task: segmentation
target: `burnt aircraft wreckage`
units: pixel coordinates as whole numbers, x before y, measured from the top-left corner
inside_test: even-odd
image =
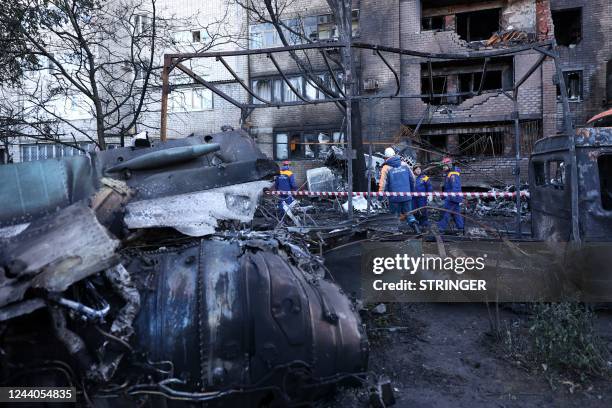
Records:
[[[236,130],[207,136],[174,140],[149,148],[120,148],[82,156],[1,166],[0,173],[5,181],[0,189],[3,204],[0,214],[1,253],[0,284],[0,380],[5,385],[77,386],[81,401],[94,402],[96,406],[132,406],[139,404],[174,406],[206,401],[216,406],[239,403],[244,406],[285,405],[310,401],[327,393],[336,382],[359,380],[367,367],[367,338],[354,305],[332,281],[319,258],[312,256],[300,243],[272,232],[237,228],[252,219],[259,197],[279,168],[262,154],[249,136]]]

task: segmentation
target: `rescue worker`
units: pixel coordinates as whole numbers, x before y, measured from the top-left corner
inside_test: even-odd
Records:
[[[294,175],[290,168],[290,161],[283,161],[280,173],[275,179],[275,189],[278,191],[297,191],[297,186]],[[285,213],[283,203],[288,205],[292,203],[294,200],[292,196],[288,194],[282,194],[278,203],[279,214],[282,215]]]
[[[424,193],[429,193],[433,191],[432,185],[429,177],[422,172],[422,166],[418,163],[414,166],[413,170],[416,177],[415,184],[415,192]],[[423,208],[416,213],[416,217],[421,227],[429,227],[428,211],[426,208],[428,201],[428,197],[413,197],[413,207],[416,209]]]
[[[414,188],[414,176],[407,163],[402,161],[393,148],[389,147],[384,152],[386,158],[385,163],[381,171],[379,186],[379,192],[411,192]],[[407,220],[408,224],[414,229],[416,233],[420,233],[417,220],[412,213],[412,197],[408,196],[401,196],[397,197],[389,196],[389,205],[391,212],[399,216],[400,221]]]
[[[463,218],[460,214],[460,204],[464,198],[460,196],[456,197],[446,196],[444,203],[444,209],[450,210],[458,214],[452,214],[448,212],[444,212],[441,219],[438,223],[438,228],[440,232],[444,232],[447,228],[451,217],[453,218],[457,229],[463,232],[464,228],[464,222]],[[445,174],[444,181],[444,192],[451,193],[453,192],[458,193],[462,192],[461,180],[460,175],[460,171],[458,167],[454,167],[450,158],[447,157],[442,160],[443,170]]]

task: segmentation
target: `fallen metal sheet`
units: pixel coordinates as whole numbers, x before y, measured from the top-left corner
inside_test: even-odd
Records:
[[[31,220],[51,213],[72,203],[87,197],[95,192],[95,182],[89,158],[84,156],[75,156],[59,160],[55,159],[12,164],[0,166],[0,178],[4,181],[0,186],[0,199],[3,204],[0,213],[0,226],[5,226],[25,223]]]
[[[7,242],[2,249],[2,264],[7,265],[11,278],[6,278],[0,285],[0,306],[19,300],[30,287],[41,288],[51,292],[61,292],[67,289],[71,284],[111,266],[115,261],[115,252],[121,243],[111,237],[106,230],[97,220],[94,212],[83,202],[79,202],[63,209],[56,213],[32,222],[24,231]]]
[[[362,212],[367,211],[367,201],[364,197],[360,196],[356,196],[358,197],[353,197],[353,210]],[[342,205],[344,211],[348,213],[348,201]]]
[[[172,227],[184,234],[191,236],[202,236],[214,233],[218,220],[236,220],[242,222],[250,222],[253,217],[260,197],[264,188],[270,188],[272,183],[268,181],[255,181],[203,191],[148,200],[144,200],[130,203],[126,209],[125,222],[129,229],[164,227]]]
[[[194,192],[265,179],[272,179],[274,175],[278,174],[278,166],[271,160],[263,159],[221,164],[213,166],[205,166],[165,171],[146,171],[135,173],[127,182],[130,187],[136,189],[136,200],[144,200],[190,193]]]
[[[0,185],[0,198],[3,205],[0,209],[0,227],[23,224],[53,213],[74,203],[92,196],[99,189],[104,179],[115,179],[126,183],[134,192],[136,199],[141,200],[183,194],[247,182],[273,178],[279,172],[276,163],[265,156],[245,131],[232,131],[205,136],[176,139],[148,148],[119,148],[90,153],[86,156],[78,156],[44,160],[0,166],[0,176],[5,182]],[[0,237],[10,236],[14,231],[0,231]]]

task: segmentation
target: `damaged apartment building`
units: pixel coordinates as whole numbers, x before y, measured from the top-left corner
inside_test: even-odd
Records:
[[[552,39],[555,33],[566,83],[573,122],[577,127],[612,103],[612,62],[611,40],[604,34],[611,22],[612,8],[609,1],[511,0],[470,1],[450,0],[398,0],[381,2],[362,0],[353,2],[353,41],[432,53],[463,54]],[[466,187],[513,184],[515,159],[513,101],[505,95],[539,58],[537,51],[527,50],[519,54],[489,59],[483,79],[484,60],[434,60],[389,54],[385,58],[400,75],[402,94],[422,95],[422,98],[366,99],[360,102],[362,136],[365,146],[372,142],[374,151],[382,151],[387,143],[392,144],[412,135],[422,149],[418,150],[418,159],[424,162],[437,161],[444,154],[450,154],[461,163]],[[304,181],[304,170],[322,165],[319,160],[329,147],[318,142],[343,142],[343,114],[332,103],[290,107],[257,109],[249,116],[247,124],[263,150],[277,160],[291,160],[300,181]],[[548,59],[521,85],[518,95],[520,128],[521,180],[527,180],[527,159],[536,140],[555,135],[562,126],[562,109],[553,60]],[[299,18],[304,31],[314,40],[326,40],[335,37],[335,24],[325,1],[294,2],[285,12],[284,21],[291,25]],[[396,86],[393,74],[372,50],[356,49],[354,53],[360,95],[389,94]],[[250,85],[257,94],[274,101],[298,101],[265,54],[248,56]],[[291,59],[276,57],[295,88],[311,101],[326,99],[325,95],[307,83]],[[270,48],[282,45],[272,25],[250,22],[250,48]],[[315,60],[311,63],[325,81],[329,81],[323,62]],[[461,94],[479,91],[479,96],[465,96]],[[457,96],[441,97],[434,95],[452,94]]]
[[[352,15],[353,41],[422,52],[470,55],[482,51],[556,38],[574,126],[582,126],[591,117],[612,104],[612,42],[607,32],[612,21],[612,4],[607,0],[386,0],[354,0]],[[412,98],[361,99],[359,111],[362,137],[366,153],[370,143],[374,152],[411,137],[417,150],[417,159],[425,163],[439,160],[442,155],[450,154],[460,162],[465,187],[494,186],[514,184],[515,151],[513,113],[513,101],[502,92],[512,93],[512,87],[541,56],[533,49],[518,54],[488,59],[483,77],[484,60],[445,60],[420,58],[383,52],[386,61],[398,74],[402,95],[417,95]],[[240,51],[224,59],[239,78],[263,99],[274,102],[295,103],[300,106],[257,108],[244,119],[239,108],[199,84],[173,72],[168,114],[168,138],[216,133],[222,126],[245,127],[257,141],[263,152],[277,161],[290,160],[300,185],[304,182],[306,170],[321,166],[331,143],[346,143],[344,113],[333,103],[324,103],[329,96],[311,85],[287,53],[274,54],[278,69],[266,54],[241,55],[246,48],[254,51],[283,46],[273,24],[259,21],[254,13],[236,3],[223,0],[204,2],[186,0],[173,2],[163,1],[163,8],[168,15],[205,16],[210,20],[229,18],[226,25],[236,40],[223,42],[207,51]],[[520,131],[521,179],[526,182],[526,163],[535,141],[543,137],[554,136],[562,126],[563,117],[553,60],[547,59],[521,86],[518,93]],[[281,17],[284,24],[301,32],[311,41],[332,41],[339,38],[335,20],[326,0],[297,1],[285,3]],[[396,87],[395,75],[373,50],[353,48],[359,96],[373,96],[393,93]],[[185,62],[192,70],[240,103],[258,103],[257,99],[247,93],[221,63],[213,58],[200,58]],[[208,35],[202,27],[177,27],[175,48],[164,52],[192,52],[202,48]],[[344,77],[339,66],[331,64],[336,77],[334,81],[319,54],[311,51],[308,61],[312,66],[312,73],[333,89]],[[147,129],[152,140],[159,139],[160,111],[152,108],[142,116],[137,133]],[[15,161],[49,157],[49,146],[38,144],[15,149]],[[306,41],[289,36],[292,45]],[[160,92],[161,84],[156,84],[153,93]],[[339,58],[337,49],[330,57]]]

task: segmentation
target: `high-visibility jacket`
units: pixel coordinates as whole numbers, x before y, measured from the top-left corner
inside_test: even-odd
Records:
[[[414,188],[414,176],[411,170],[406,163],[402,162],[399,156],[395,156],[386,160],[381,172],[379,187],[379,192],[411,192]],[[389,202],[402,202],[411,201],[413,197],[407,196],[403,196],[401,197],[389,197]]]
[[[462,188],[460,175],[460,171],[457,166],[450,171],[446,174],[444,185],[444,192],[462,192]],[[463,197],[445,197],[447,202],[459,203],[463,201]]]
[[[275,181],[275,189],[279,191],[293,191],[297,190],[297,186],[293,172],[289,168],[288,166],[283,166],[280,171],[280,175],[276,176]]]
[[[416,177],[415,184],[415,192],[432,192],[433,188],[429,176],[428,176],[422,174]],[[427,197],[415,197],[413,200],[415,207],[422,207],[427,205]]]

